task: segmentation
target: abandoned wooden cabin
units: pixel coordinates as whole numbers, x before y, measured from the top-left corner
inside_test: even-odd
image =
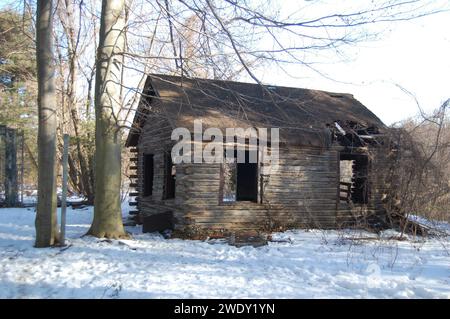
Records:
[[[204,79],[193,79],[155,74],[148,76],[126,145],[134,155],[131,169],[136,169],[131,186],[137,189],[130,194],[136,198],[136,211],[132,211],[144,225],[143,231],[160,231],[171,227],[177,235],[193,238],[244,231],[269,231],[308,227],[321,228],[337,228],[365,221],[382,221],[385,213],[383,209],[381,179],[376,170],[384,164],[377,161],[382,133],[386,128],[382,121],[351,95],[313,90]],[[170,154],[175,141],[170,138],[173,128],[183,127],[193,132],[193,121],[201,119],[203,130],[210,128],[279,128],[279,167],[275,172],[265,163],[244,163],[233,166],[228,163],[173,163]],[[269,136],[268,148],[272,147]]]

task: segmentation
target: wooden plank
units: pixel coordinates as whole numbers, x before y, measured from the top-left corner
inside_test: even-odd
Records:
[[[328,150],[312,148],[281,148],[280,161],[281,169],[271,175],[260,192],[262,203],[247,203],[225,204],[219,205],[221,179],[220,164],[184,164],[177,166],[176,187],[176,199],[169,201],[162,201],[163,175],[162,154],[163,150],[169,150],[174,142],[168,140],[172,129],[168,122],[159,118],[147,121],[139,144],[141,152],[150,152],[155,154],[154,194],[151,198],[142,199],[139,204],[139,208],[147,214],[174,210],[174,216],[179,217],[179,225],[187,222],[196,227],[203,227],[207,229],[218,228],[246,229],[263,228],[267,222],[268,216],[280,224],[291,225],[315,225],[320,224],[324,227],[337,226],[337,216],[344,216],[338,220],[353,220],[355,215],[350,208],[342,208],[339,204],[339,190],[338,149],[334,147]],[[142,183],[141,173],[136,165],[138,180]],[[270,165],[264,165],[263,172],[270,172]]]

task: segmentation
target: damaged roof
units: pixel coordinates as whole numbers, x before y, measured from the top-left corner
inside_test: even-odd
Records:
[[[137,146],[140,132],[148,115],[155,116],[161,116],[167,119],[173,128],[184,127],[193,130],[193,120],[202,119],[203,129],[211,127],[222,129],[236,127],[246,128],[251,127],[280,128],[280,142],[292,141],[296,144],[305,145],[322,146],[327,143],[326,127],[336,122],[343,123],[356,123],[361,127],[381,129],[386,127],[379,118],[350,94],[328,92],[308,89],[263,85],[248,83],[153,74],[148,76],[134,119],[127,141],[126,146]]]

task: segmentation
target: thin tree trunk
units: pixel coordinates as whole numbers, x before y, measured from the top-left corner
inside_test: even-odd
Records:
[[[122,62],[122,54],[124,50],[124,32],[125,22],[124,18],[125,0],[103,0],[97,57],[95,92],[96,130],[95,177],[94,219],[88,234],[98,237],[117,238],[128,237],[123,227],[120,200],[121,174],[121,138],[117,123],[117,116],[121,107],[120,94]]]
[[[56,100],[54,78],[53,53],[53,39],[52,30],[53,10],[52,0],[38,0],[37,5],[36,30],[38,96],[38,115],[39,119],[38,138],[38,198],[37,211],[35,223],[36,231],[36,236],[35,247],[46,247],[54,245],[58,243],[59,231],[58,233],[56,208],[57,204],[56,197],[56,172],[55,168],[56,156]]]
[[[67,25],[63,24],[66,35],[69,54],[68,60],[69,74],[69,80],[67,90],[68,104],[68,108],[70,111],[74,132],[76,137],[75,141],[77,157],[79,163],[80,173],[80,181],[82,185],[82,189],[83,193],[87,198],[90,203],[94,197],[89,178],[89,171],[87,165],[86,154],[83,150],[80,139],[80,131],[79,126],[80,118],[77,107],[76,98],[77,66],[78,53],[77,38],[75,30],[73,13],[74,11],[71,0],[66,0],[65,3],[67,19]]]
[[[24,143],[25,149],[27,153],[31,163],[32,163],[33,167],[33,169],[38,170],[38,165],[37,163],[34,155],[27,143],[24,140]]]
[[[17,206],[19,197],[18,196],[18,181],[17,158],[17,140],[16,129],[6,128],[5,141],[5,203],[6,207],[13,207]]]
[[[57,46],[60,81],[61,106],[63,110],[60,114],[63,120],[59,124],[60,131],[64,133],[69,133],[74,137],[75,147],[69,155],[70,179],[75,191],[87,198],[88,203],[93,204],[94,194],[94,185],[91,175],[92,168],[88,167],[89,157],[91,156],[83,145],[82,140],[83,131],[76,98],[77,96],[77,67],[79,59],[79,40],[81,24],[76,32],[76,24],[74,20],[74,11],[73,0],[64,0],[58,8],[57,14],[63,30],[66,41],[67,49],[67,54],[63,56],[63,49]],[[62,139],[58,139],[59,148],[63,150]],[[67,123],[64,116],[69,116]],[[58,37],[55,37],[55,41],[58,41]]]

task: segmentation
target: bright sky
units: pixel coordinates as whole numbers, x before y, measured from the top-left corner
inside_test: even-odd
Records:
[[[317,74],[312,74],[299,66],[297,70],[290,67],[288,72],[308,77],[297,79],[289,78],[282,72],[275,72],[268,70],[262,77],[263,81],[267,83],[339,92],[352,93],[356,98],[370,109],[388,125],[419,113],[413,98],[404,93],[396,84],[401,86],[414,94],[425,111],[431,111],[438,108],[446,99],[450,98],[450,11],[412,21],[395,23],[391,26],[392,30],[383,34],[379,40],[363,44],[345,51],[350,61],[326,65],[319,67],[335,80],[352,83],[345,84],[329,80]]]
[[[337,81],[329,80],[318,74],[310,72],[299,66],[289,66],[290,73],[295,75],[299,78],[289,78],[282,71],[271,68],[257,73],[264,83],[349,93],[353,95],[376,114],[388,125],[414,115],[418,113],[418,109],[413,99],[395,85],[400,85],[415,95],[425,111],[431,111],[438,108],[450,95],[450,11],[414,20],[395,23],[389,25],[390,31],[382,34],[379,40],[361,44],[354,47],[345,49],[346,61],[335,63],[336,55],[329,57],[332,63],[320,66],[321,71],[326,72],[328,76]],[[292,10],[291,6],[285,6],[283,2],[283,10]],[[0,7],[6,3],[11,0],[0,0]],[[349,1],[344,4],[356,4]],[[340,1],[339,6],[344,5]]]

